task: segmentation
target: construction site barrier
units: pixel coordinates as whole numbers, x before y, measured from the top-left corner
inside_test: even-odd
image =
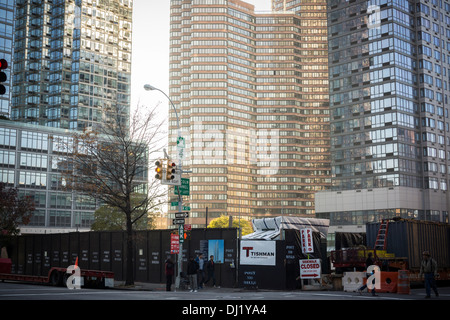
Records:
[[[408,270],[399,270],[398,272],[398,276],[397,293],[400,294],[410,294],[410,280],[409,275],[410,275]]]
[[[356,292],[360,287],[364,285],[364,281],[366,277],[366,273],[364,272],[345,272],[343,278],[342,277],[343,290],[347,292]]]
[[[398,278],[398,272],[387,272],[381,271],[380,274],[381,277],[380,280],[381,289],[376,289],[377,292],[382,292],[395,293],[397,292]]]
[[[347,292],[355,292],[362,286],[367,282],[366,272],[345,272],[343,278],[342,277],[343,290]],[[398,272],[383,272],[379,272],[380,276],[380,288],[376,288],[376,292],[385,293],[396,293],[398,288]]]

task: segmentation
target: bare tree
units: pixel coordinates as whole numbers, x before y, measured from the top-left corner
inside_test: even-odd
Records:
[[[75,132],[67,146],[69,154],[72,153],[71,162],[64,174],[68,188],[98,199],[101,203],[118,209],[125,215],[127,240],[126,245],[127,256],[126,285],[134,284],[133,254],[134,250],[133,227],[140,218],[149,211],[167,201],[167,190],[160,185],[153,177],[148,178],[148,166],[152,158],[156,158],[155,153],[160,153],[166,136],[163,131],[163,122],[155,123],[157,105],[154,109],[146,111],[138,108],[129,118],[119,111],[109,113],[102,124],[93,129]],[[136,211],[141,213],[136,215]]]

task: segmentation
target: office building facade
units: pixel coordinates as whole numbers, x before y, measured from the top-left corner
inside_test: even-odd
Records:
[[[9,117],[10,113],[10,104],[12,65],[12,53],[14,34],[14,7],[15,9],[14,1],[8,0],[0,0],[0,59],[5,59],[8,63],[8,67],[2,71],[7,75],[7,80],[1,84],[4,85],[6,90],[5,94],[0,95],[0,116]]]
[[[250,218],[287,215],[314,216],[314,193],[330,186],[328,86],[326,7],[305,7],[300,14],[293,11],[262,13],[255,12],[254,6],[240,0],[171,0],[170,80],[170,97],[178,111],[182,135],[187,139],[182,168],[190,170],[190,195],[184,199],[191,209],[189,223],[195,226],[203,226],[213,218],[223,215]],[[170,127],[169,154],[177,158],[177,126],[175,114],[170,110]],[[172,214],[177,207],[170,207]]]
[[[29,224],[20,227],[22,233],[52,233],[76,231],[88,231],[94,221],[94,212],[102,205],[101,201],[95,199],[89,195],[81,192],[73,192],[67,187],[68,183],[67,169],[73,166],[71,159],[74,148],[72,148],[73,131],[69,130],[0,119],[0,183],[4,184],[6,188],[17,187],[20,196],[31,196],[34,200],[35,208]],[[148,161],[146,157],[136,169],[137,173],[133,181],[136,192],[146,192],[148,188]],[[110,144],[110,139],[99,140],[99,144]]]
[[[31,196],[36,206],[29,224],[20,228],[22,233],[45,233],[89,230],[93,219],[93,214],[97,207],[96,201],[88,196],[75,193],[65,190],[65,181],[61,171],[66,167],[61,165],[67,161],[69,155],[65,146],[61,145],[61,141],[69,139],[71,131],[5,120],[0,120],[0,182],[7,187],[18,187],[19,196]]]
[[[130,104],[132,17],[132,0],[111,0],[95,1],[67,0],[47,1],[17,0],[14,53],[14,67],[11,115],[12,120],[65,129],[80,130],[94,126],[108,119],[108,111],[117,109],[128,117]]]
[[[316,197],[316,211],[319,217],[330,218],[331,225],[342,226],[363,226],[368,222],[396,216],[406,218],[447,222],[449,203],[448,186],[450,143],[448,106],[450,66],[450,5],[447,1],[410,1],[388,0],[356,1],[332,0],[328,2],[330,100],[332,172],[332,190],[318,193]]]
[[[14,45],[9,44],[14,64],[10,69],[12,82],[9,118],[14,121],[2,121],[0,128],[3,141],[7,141],[0,148],[2,174],[0,183],[17,187],[21,195],[32,195],[37,205],[30,224],[21,228],[22,233],[37,232],[58,232],[88,229],[93,221],[93,214],[100,204],[88,196],[65,189],[64,178],[61,174],[62,166],[71,156],[58,149],[57,139],[70,140],[71,131],[95,128],[99,124],[108,122],[111,113],[121,112],[124,120],[128,122],[130,105],[132,20],[133,0],[28,0],[0,1],[0,14],[3,5],[15,9]],[[5,15],[6,22],[10,15]]]

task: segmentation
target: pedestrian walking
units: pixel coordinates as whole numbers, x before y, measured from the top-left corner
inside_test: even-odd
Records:
[[[187,268],[187,273],[191,288],[190,292],[197,292],[198,287],[197,282],[197,277],[198,265],[196,261],[195,261],[193,257],[190,257]]]
[[[197,273],[198,287],[199,289],[203,289],[203,284],[205,280],[205,273],[204,269],[205,263],[203,253],[200,253],[197,257],[195,261],[197,262],[199,268],[198,269]]]
[[[207,281],[206,279],[205,284],[209,282],[210,279],[212,279],[213,283],[212,282],[213,287],[216,287],[215,270],[214,256],[212,255],[211,254],[210,259],[206,264],[207,277]]]
[[[369,252],[368,254],[368,258],[367,258],[365,263],[366,267],[366,271],[371,265],[374,265],[374,261],[372,257],[372,252]],[[366,284],[359,288],[358,291],[361,295],[362,294],[362,290],[366,289],[368,285],[367,281]],[[372,296],[376,296],[375,287],[374,285],[372,291]],[[367,278],[368,279],[374,272],[374,271],[370,274],[368,273],[366,274]]]
[[[173,282],[173,278],[175,265],[170,256],[168,258],[165,263],[165,267],[166,283],[166,291],[171,291],[171,286]]]
[[[433,259],[428,251],[424,251],[419,274],[420,277],[424,277],[425,283],[426,294],[425,298],[430,298],[431,292],[432,288],[437,298],[439,296],[436,284],[435,279],[438,275],[437,268],[437,262]]]

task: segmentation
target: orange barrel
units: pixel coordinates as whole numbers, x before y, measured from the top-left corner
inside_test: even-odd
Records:
[[[398,274],[397,293],[402,294],[410,294],[410,286],[409,271],[407,270],[400,270],[399,269]]]

